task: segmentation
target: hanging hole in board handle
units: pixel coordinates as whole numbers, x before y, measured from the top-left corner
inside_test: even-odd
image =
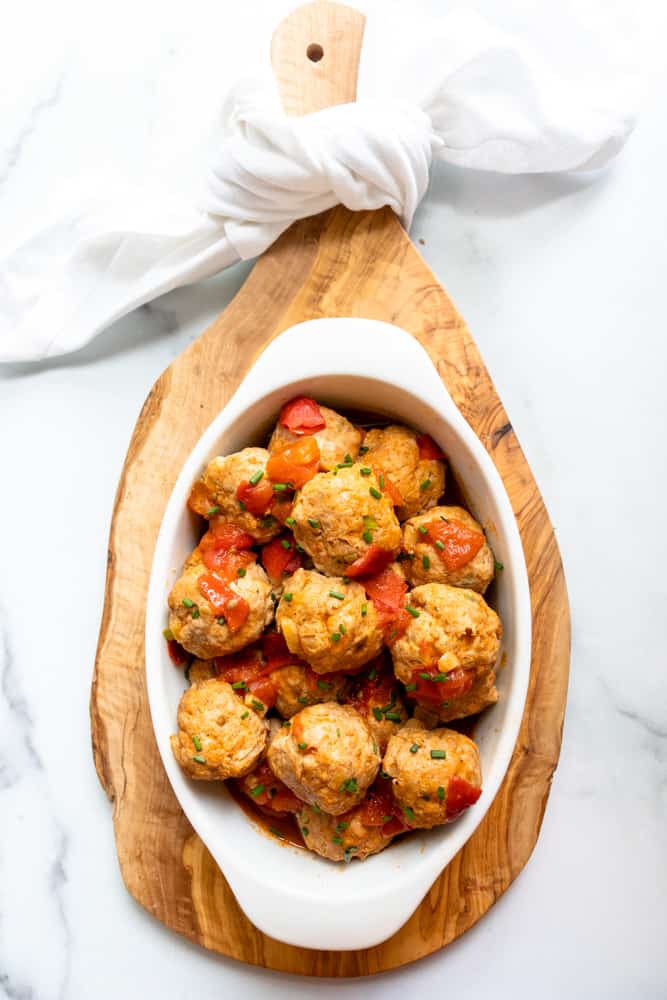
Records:
[[[323,57],[324,51],[321,45],[317,43],[312,43],[307,47],[306,54],[308,59],[313,62],[319,62]]]

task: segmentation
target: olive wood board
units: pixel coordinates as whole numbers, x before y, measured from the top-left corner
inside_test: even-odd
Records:
[[[117,492],[109,538],[105,597],[91,696],[93,753],[99,778],[111,802],[118,858],[124,883],[137,901],[169,928],[211,950],[270,969],[316,976],[363,976],[399,967],[444,947],[475,924],[511,884],[526,863],[536,843],[559,754],[569,671],[569,609],[561,560],[548,514],[511,424],[462,317],[389,208],[355,213],[340,206],[292,225],[258,261],[236,297],[204,333],[160,376],[146,399],[131,440]],[[483,822],[437,880],[407,923],[390,939],[367,950],[335,952],[297,948],[265,936],[246,919],[219,869],[183,814],[162,767],[151,724],[144,668],[144,614],[153,550],[166,503],[182,465],[204,430],[226,403],[261,351],[284,329],[312,317],[367,317],[394,323],[411,333],[426,349],[451,396],[488,451],[503,478],[519,527],[528,568],[533,619],[530,683],[521,727],[506,777]],[[359,12],[335,3],[315,2],[297,10],[281,23],[272,40],[272,64],[287,114],[301,114],[354,99],[364,20]]]

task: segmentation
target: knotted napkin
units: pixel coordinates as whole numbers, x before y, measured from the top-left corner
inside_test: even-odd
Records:
[[[462,167],[507,173],[583,170],[601,167],[622,147],[634,124],[633,115],[557,78],[525,43],[493,27],[473,12],[461,10],[450,13],[439,23],[437,57],[422,69],[429,81],[419,101],[403,101],[372,94],[373,79],[362,75],[357,102],[334,107],[296,119],[284,115],[272,78],[241,83],[228,96],[221,114],[210,161],[202,164],[200,197],[191,197],[176,184],[142,185],[114,193],[44,228],[0,257],[0,362],[36,360],[64,354],[82,347],[114,320],[171,289],[209,277],[237,261],[261,254],[293,222],[341,203],[354,211],[390,206],[407,228],[426,189],[434,157]]]

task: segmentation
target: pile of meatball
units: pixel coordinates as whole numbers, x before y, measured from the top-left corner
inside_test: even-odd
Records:
[[[331,861],[361,860],[384,849],[398,835],[451,822],[480,798],[482,781],[478,748],[470,737],[444,724],[476,714],[496,701],[495,671],[502,631],[500,619],[483,597],[498,567],[481,526],[465,508],[442,504],[446,474],[445,457],[431,438],[399,424],[364,431],[338,413],[304,396],[285,403],[266,448],[254,447],[211,460],[189,494],[188,507],[207,521],[206,530],[169,594],[169,621],[165,636],[173,662],[184,666],[189,685],[178,706],[178,732],[170,738],[174,756],[187,775],[196,780],[232,781],[268,817],[293,815],[306,847]]]

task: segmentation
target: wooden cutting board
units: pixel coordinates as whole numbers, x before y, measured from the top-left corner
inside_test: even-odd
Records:
[[[353,213],[341,207],[295,224],[259,259],[242,289],[224,312],[157,380],[138,418],[118,488],[110,534],[105,600],[91,696],[91,722],[96,769],[112,805],[117,852],[125,884],[136,900],[171,929],[215,951],[273,969],[318,976],[359,976],[394,968],[440,949],[470,928],[488,910],[523,868],[537,839],[560,750],[569,661],[569,613],[561,560],[547,512],[510,422],[463,319],[390,210]],[[454,400],[490,453],[504,481],[517,518],[527,560],[533,611],[533,654],[529,692],[519,737],[504,783],[480,827],[431,888],[418,910],[397,934],[379,946],[359,952],[321,952],[287,946],[260,933],[244,916],[220,871],[182,813],[164,774],[151,728],[144,673],[144,613],[153,549],[165,505],[183,462],[210,421],[221,410],[261,350],[284,329],[302,320],[327,316],[358,316],[389,321],[411,332],[425,347]],[[297,115],[354,99],[365,18],[358,12],[334,3],[316,2],[297,10],[280,25],[272,41],[272,60],[286,112]]]

